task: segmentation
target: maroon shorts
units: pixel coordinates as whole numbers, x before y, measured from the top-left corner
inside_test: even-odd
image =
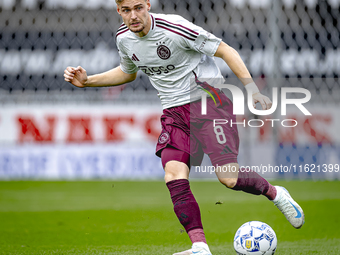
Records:
[[[192,103],[163,110],[163,114],[161,117],[162,131],[159,137],[156,149],[156,155],[161,157],[161,150],[168,146],[172,147],[190,154],[191,158],[191,165],[200,165],[203,157],[203,153],[207,154],[214,166],[237,162],[239,146],[239,140],[237,126],[236,124],[231,126],[230,122],[236,123],[236,116],[232,115],[233,109],[233,105],[231,101],[222,91],[219,95],[221,99],[222,105],[217,101],[217,106],[211,98],[207,97],[207,115],[201,115],[201,100]],[[219,119],[228,120],[228,124],[214,125],[214,119]]]

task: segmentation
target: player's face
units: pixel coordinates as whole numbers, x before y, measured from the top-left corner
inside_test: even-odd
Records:
[[[149,0],[125,0],[117,6],[117,10],[123,19],[125,24],[130,30],[136,34],[141,37],[145,35],[149,32],[151,24],[150,17],[148,12],[151,6]]]

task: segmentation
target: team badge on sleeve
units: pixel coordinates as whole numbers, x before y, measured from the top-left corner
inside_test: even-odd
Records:
[[[169,59],[171,55],[171,51],[170,50],[167,46],[163,45],[159,45],[161,46],[158,46],[157,51],[158,56],[162,59],[164,60]]]
[[[169,133],[165,132],[160,135],[158,140],[159,144],[163,144],[167,142],[169,139],[170,138]]]

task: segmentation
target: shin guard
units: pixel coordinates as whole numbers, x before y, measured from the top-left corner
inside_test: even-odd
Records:
[[[199,228],[203,229],[199,207],[190,189],[189,181],[185,179],[175,180],[171,181],[166,184],[170,192],[171,198],[174,206],[174,210],[180,222],[183,226],[187,232],[193,229]]]

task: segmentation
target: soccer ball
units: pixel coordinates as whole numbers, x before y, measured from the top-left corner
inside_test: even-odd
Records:
[[[238,255],[270,255],[274,254],[277,247],[277,239],[276,235],[274,231],[270,226],[265,223],[257,221],[251,221],[242,225],[237,231],[234,238],[234,249]]]

